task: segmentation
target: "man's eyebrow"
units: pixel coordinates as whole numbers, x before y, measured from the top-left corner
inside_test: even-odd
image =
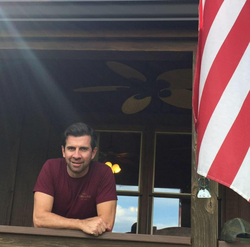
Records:
[[[89,149],[91,147],[85,146],[80,146],[79,149]],[[67,146],[68,150],[69,148],[73,148],[76,149],[76,147],[74,146]]]
[[[73,146],[67,146],[67,148],[76,148]]]

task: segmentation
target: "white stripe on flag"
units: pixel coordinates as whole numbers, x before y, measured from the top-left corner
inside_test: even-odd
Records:
[[[238,17],[246,1],[247,0],[225,0],[221,6],[215,18],[208,35],[204,49],[202,57],[201,66],[200,78],[199,91],[199,103],[201,98],[206,79],[214,60],[227,36]],[[199,111],[199,104],[198,106],[198,113]]]
[[[203,0],[202,3],[202,12],[204,12],[204,8],[206,0]]]
[[[236,176],[234,179],[234,180],[230,187],[232,189],[249,201],[250,197],[249,183],[247,183],[245,182],[249,180],[250,168],[250,148],[249,148],[247,153]],[[242,193],[243,192],[245,193]]]
[[[201,175],[206,176],[222,144],[235,120],[250,89],[250,75],[249,71],[250,65],[250,44],[249,44],[236,70],[224,91],[222,96],[215,109],[212,115],[207,127],[200,147],[198,172]]]

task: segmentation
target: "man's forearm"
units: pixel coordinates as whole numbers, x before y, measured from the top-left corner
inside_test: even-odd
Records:
[[[109,230],[107,224],[103,221],[101,217],[97,217],[85,219],[84,220],[76,219],[71,219],[60,216],[51,212],[46,212],[41,215],[37,216],[35,214],[33,218],[34,226],[36,227],[55,228],[60,229],[64,228],[67,229],[78,229],[88,234],[91,234],[97,236],[101,234],[107,230]]]
[[[59,228],[76,229],[80,229],[80,220],[76,219],[71,219],[60,216],[51,212],[47,212],[38,216],[36,215],[33,216],[33,222],[35,227],[55,228]]]

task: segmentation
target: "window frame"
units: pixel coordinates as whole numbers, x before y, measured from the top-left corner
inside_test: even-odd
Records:
[[[153,174],[152,191],[148,195],[152,197],[152,209],[151,214],[152,222],[153,224],[153,207],[154,201],[153,199],[156,198],[183,199],[189,199],[191,203],[191,192],[189,193],[185,193],[179,192],[181,193],[165,192],[156,192],[154,191],[155,173],[156,161],[155,163],[156,157],[156,152],[157,138],[157,134],[172,135],[190,135],[191,139],[191,142],[192,142],[192,132],[188,131],[157,131],[157,130],[153,133],[155,134],[154,139],[154,165],[153,163],[154,170]],[[151,234],[153,233],[154,229],[154,227],[152,223],[151,230]],[[192,165],[192,160],[190,160],[190,171],[191,173]],[[190,149],[190,155],[192,151]],[[189,143],[191,144],[192,146],[192,143]]]
[[[160,133],[165,134],[180,134],[191,135],[192,138],[192,133],[188,130],[180,130],[180,131],[165,129],[161,129],[154,127],[149,127],[142,126],[123,128],[125,127],[120,127],[112,128],[110,125],[109,128],[95,128],[98,136],[98,148],[99,146],[99,132],[121,132],[140,133],[141,135],[140,162],[139,167],[139,176],[138,191],[117,191],[117,196],[134,196],[138,197],[138,211],[137,215],[138,221],[137,233],[144,234],[153,234],[153,198],[166,198],[187,199],[191,199],[191,193],[182,193],[160,192],[154,192],[155,161],[156,149],[156,135]],[[98,160],[98,154],[97,157]]]

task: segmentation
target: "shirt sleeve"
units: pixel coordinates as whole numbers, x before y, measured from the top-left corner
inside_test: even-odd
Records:
[[[99,184],[97,193],[96,204],[98,204],[104,202],[113,200],[117,200],[116,186],[115,179],[114,175],[109,167],[104,165],[104,170],[100,180],[100,184]]]
[[[52,175],[52,165],[49,159],[43,166],[39,174],[37,181],[33,190],[33,192],[41,192],[50,195],[54,197],[54,187]]]

